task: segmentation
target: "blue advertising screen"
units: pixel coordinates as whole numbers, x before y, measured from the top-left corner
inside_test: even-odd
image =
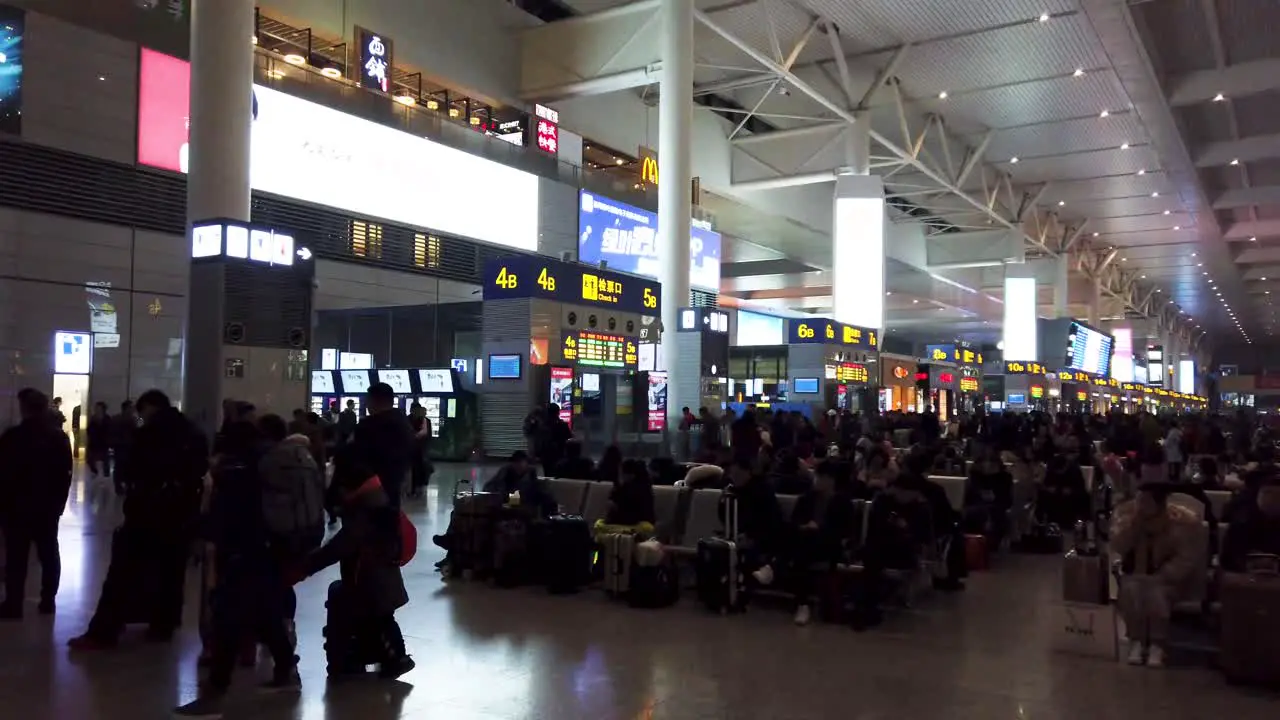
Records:
[[[23,40],[25,13],[21,10],[0,5],[0,132],[18,134],[21,130],[22,81],[23,73]]]
[[[795,378],[793,384],[793,392],[797,394],[815,394],[818,392],[819,382],[818,378]]]
[[[1025,404],[1025,394],[1009,394],[1008,397],[1008,404],[1013,405],[1018,405]]]
[[[490,354],[489,359],[489,379],[519,379],[521,375],[521,354],[508,354],[500,355]]]
[[[606,260],[609,268],[653,278],[658,277],[657,217],[654,213],[582,190],[580,194],[579,235],[579,261],[593,266]],[[718,292],[720,288],[721,236],[696,218],[691,229],[690,246],[690,282],[692,287]]]

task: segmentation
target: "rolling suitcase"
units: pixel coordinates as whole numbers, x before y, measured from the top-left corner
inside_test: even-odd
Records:
[[[1219,663],[1228,683],[1280,687],[1280,576],[1274,572],[1252,572],[1248,573],[1224,573],[1219,596],[1221,604],[1221,631]]]
[[[326,624],[322,630],[329,676],[349,675],[363,673],[367,665],[378,663],[381,659],[379,639],[363,627],[342,581],[337,579],[329,585],[326,602]]]
[[[738,535],[737,501],[729,487],[725,494],[725,530],[724,537],[703,538],[698,542],[696,560],[696,582],[698,598],[709,610],[723,614],[745,610],[744,577],[740,565],[737,539]]]
[[[630,588],[630,584],[635,547],[635,535],[631,533],[606,533],[597,538],[600,549],[603,572],[602,578],[604,590],[611,596],[620,597],[626,595]]]
[[[514,508],[505,508],[499,512],[493,543],[493,575],[495,583],[501,587],[514,587],[524,583],[527,577],[529,564],[528,551],[528,520],[525,514]]]
[[[540,539],[539,562],[548,591],[557,594],[575,593],[590,581],[593,557],[595,546],[587,521],[581,515],[554,515],[540,526]]]
[[[450,524],[451,545],[449,549],[450,566],[453,572],[469,573],[473,575],[486,575],[491,569],[493,557],[493,542],[497,518],[506,500],[501,493],[475,492],[471,483],[461,480],[455,493],[453,513]]]

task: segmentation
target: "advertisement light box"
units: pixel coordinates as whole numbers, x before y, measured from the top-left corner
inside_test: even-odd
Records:
[[[528,251],[536,251],[538,227],[538,179],[534,175],[382,125],[255,84],[250,183],[254,189],[289,198]],[[189,63],[145,48],[141,51],[138,115],[138,164],[185,173],[189,162],[188,136],[190,95]]]
[[[584,191],[580,193],[579,236],[579,261],[593,266],[606,260],[609,267],[620,271],[656,278],[659,272],[658,219],[655,213]],[[694,287],[719,293],[720,275],[721,237],[704,221],[692,220],[690,239],[690,284]]]

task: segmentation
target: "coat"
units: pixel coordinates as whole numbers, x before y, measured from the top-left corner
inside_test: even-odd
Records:
[[[208,443],[202,432],[174,407],[159,411],[134,434],[132,451],[119,464],[116,479],[127,488],[124,509],[125,523],[152,529],[183,532],[192,525],[199,511],[204,476],[208,468]]]
[[[67,503],[72,475],[72,454],[68,437],[44,419],[28,419],[4,432],[0,437],[0,524],[8,526],[23,526],[29,523],[44,523],[60,517]]]
[[[345,497],[342,511],[343,523],[340,531],[321,547],[307,555],[301,568],[307,577],[338,563],[344,585],[351,589],[357,611],[370,617],[386,617],[407,604],[409,600],[400,567],[399,511],[392,507],[378,477],[373,477]]]
[[[1126,574],[1155,575],[1180,598],[1193,599],[1201,597],[1207,582],[1208,537],[1199,517],[1194,511],[1172,502],[1166,504],[1168,523],[1165,532],[1152,536],[1145,535],[1136,519],[1137,501],[1131,500],[1114,507],[1110,532],[1110,549],[1121,557]]]

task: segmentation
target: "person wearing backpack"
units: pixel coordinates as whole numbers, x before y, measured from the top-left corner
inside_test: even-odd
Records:
[[[304,434],[289,435],[286,423],[280,416],[272,414],[261,417],[257,425],[265,445],[257,468],[263,489],[261,505],[269,547],[281,570],[295,565],[306,555],[320,546],[325,534],[325,477],[312,456],[310,439]],[[293,622],[296,611],[296,596],[291,586],[285,584],[280,587],[284,595],[284,617],[294,639]]]

